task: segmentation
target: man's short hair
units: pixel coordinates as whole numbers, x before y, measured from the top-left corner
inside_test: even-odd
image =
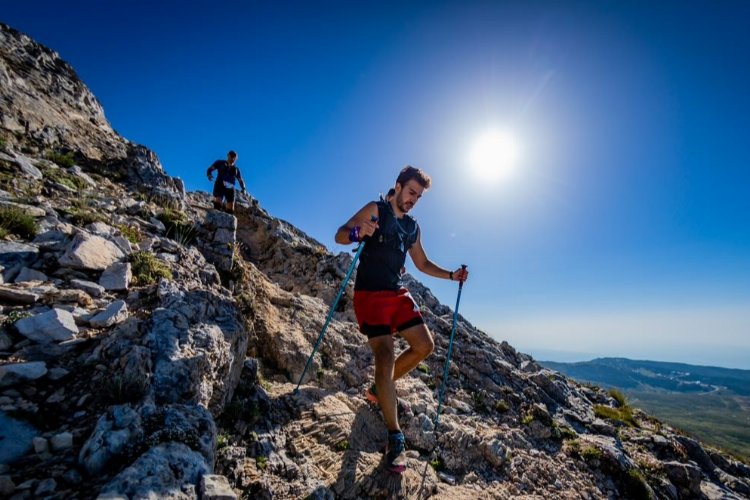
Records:
[[[236,152],[234,150],[230,150],[227,154],[227,156],[233,157],[236,158],[238,156]]]
[[[412,179],[416,180],[423,188],[428,189],[431,187],[431,178],[423,171],[412,166],[409,165],[402,169],[396,181],[396,183],[401,185],[403,187]]]

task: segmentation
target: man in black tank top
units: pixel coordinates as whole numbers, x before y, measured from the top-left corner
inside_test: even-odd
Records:
[[[375,358],[375,386],[367,390],[367,399],[380,405],[389,434],[386,460],[389,470],[399,473],[405,469],[404,438],[399,426],[395,381],[409,372],[431,353],[434,347],[433,337],[422,319],[419,308],[400,281],[407,251],[417,269],[431,276],[459,281],[467,280],[468,272],[460,267],[454,271],[447,270],[430,261],[421,245],[419,224],[408,214],[431,184],[431,178],[421,170],[407,165],[399,174],[392,195],[378,201],[368,203],[338,229],[335,239],[338,244],[356,243],[367,237],[367,242],[361,254],[355,283],[354,306],[360,330],[367,338]],[[410,346],[395,358],[393,334],[399,334]]]

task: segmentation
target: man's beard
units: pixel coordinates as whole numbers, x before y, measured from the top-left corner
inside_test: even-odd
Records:
[[[406,213],[412,208],[413,208],[413,204],[406,205],[403,201],[399,196],[397,196],[396,201],[397,206],[401,212]]]

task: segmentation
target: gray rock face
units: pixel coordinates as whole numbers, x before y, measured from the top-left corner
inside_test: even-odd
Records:
[[[226,477],[219,475],[209,474],[202,476],[200,484],[200,498],[206,500],[236,500],[237,496],[232,490]]]
[[[115,262],[119,261],[125,257],[124,253],[113,243],[99,236],[87,234],[83,232],[79,232],[67,247],[65,252],[59,260],[60,265],[78,269],[102,271]]]
[[[128,405],[110,407],[108,412],[100,417],[92,434],[81,449],[79,456],[79,461],[91,475],[98,475],[105,471],[112,459],[128,454],[144,440],[144,434],[140,414]]]
[[[109,266],[102,274],[100,278],[99,283],[103,288],[109,291],[123,291],[127,290],[132,279],[132,265],[128,262],[118,262]]]
[[[127,319],[128,315],[128,309],[124,300],[117,300],[109,305],[106,309],[89,319],[90,325],[97,328],[106,328],[121,323]]]
[[[184,201],[184,185],[166,174],[156,154],[143,146],[130,144],[128,148],[127,167],[128,180],[137,190],[148,193],[159,205],[182,209]]]
[[[206,212],[205,220],[198,228],[197,236],[198,246],[208,261],[214,264],[218,269],[226,271],[231,270],[233,264],[234,250],[236,239],[237,219],[232,215],[214,210]]]
[[[39,250],[37,246],[22,243],[5,241],[0,241],[0,266],[2,269],[3,278],[7,281],[12,279],[20,268],[36,260]],[[15,271],[11,277],[9,271],[15,268]]]
[[[154,354],[154,376],[153,385],[157,401],[165,403],[188,402],[203,405],[217,412],[230,399],[242,369],[248,338],[232,302],[212,292],[202,291],[185,291],[166,281],[162,281],[158,291],[161,307],[154,311],[147,336],[148,346]]]
[[[80,80],[73,69],[59,57],[57,53],[37,43],[27,36],[16,31],[4,24],[0,24],[0,99],[3,103],[3,112],[0,116],[0,126],[8,130],[29,135],[46,146],[53,148],[63,144],[91,159],[122,158],[126,155],[124,143],[111,128],[97,99]]]
[[[40,361],[40,362],[17,363],[13,363],[0,366],[0,387],[10,386],[20,382],[36,380],[46,375],[47,371],[46,364]]]
[[[197,485],[202,476],[211,472],[211,468],[200,454],[182,444],[174,443],[166,443],[153,448],[120,473],[109,483],[103,487],[100,494],[104,497],[149,498],[192,499],[196,497],[195,493],[188,493],[183,490],[185,485]]]
[[[15,155],[13,161],[21,171],[25,175],[31,178],[36,179],[42,179],[43,175],[39,169],[31,163],[29,159],[22,155]]]
[[[74,319],[71,313],[62,309],[55,309],[27,318],[22,319],[16,322],[15,325],[19,332],[29,339],[42,344],[73,339],[79,331]]]

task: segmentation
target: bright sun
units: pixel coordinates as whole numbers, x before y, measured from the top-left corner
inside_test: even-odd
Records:
[[[486,132],[476,140],[471,151],[469,160],[474,171],[482,180],[495,181],[509,177],[513,172],[518,162],[519,156],[519,149],[518,144],[513,135],[508,132],[499,130],[491,130]]]

